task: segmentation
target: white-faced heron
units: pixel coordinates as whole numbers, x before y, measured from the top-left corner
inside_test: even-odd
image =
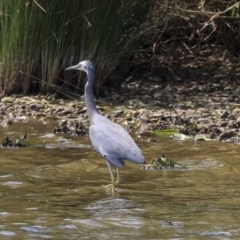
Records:
[[[111,121],[107,118],[101,115],[96,107],[93,97],[92,89],[95,78],[95,72],[93,64],[89,60],[85,60],[74,66],[69,67],[65,70],[81,70],[87,73],[87,81],[85,85],[85,99],[87,111],[88,116],[90,123],[89,133],[92,144],[96,151],[102,155],[105,159],[109,169],[112,184],[107,186],[112,186],[112,192],[115,193],[115,185],[119,184],[120,181],[118,168],[124,167],[124,160],[128,160],[131,162],[138,164],[142,164],[146,163],[141,151],[129,134],[125,130],[124,128],[117,124]],[[116,182],[115,182],[111,166],[117,167],[117,178]]]

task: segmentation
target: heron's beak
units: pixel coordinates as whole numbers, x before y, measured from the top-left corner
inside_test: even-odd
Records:
[[[64,70],[81,70],[78,65],[74,65],[74,66],[69,67]]]

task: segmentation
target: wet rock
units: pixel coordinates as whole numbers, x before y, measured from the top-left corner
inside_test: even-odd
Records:
[[[1,100],[2,103],[9,104],[14,103],[14,99],[11,97],[3,97]]]
[[[240,99],[240,92],[238,91],[233,92],[235,93],[230,94],[228,99],[229,101],[230,102],[234,102],[232,101],[238,102]]]
[[[147,141],[148,142],[156,142],[156,139],[149,138]]]
[[[236,122],[231,120],[229,122],[228,120],[228,125],[226,125],[230,128],[237,128],[238,126]]]
[[[28,144],[25,140],[27,138],[27,134],[26,132],[23,136],[19,137],[14,141],[13,141],[8,137],[10,136],[6,136],[2,142],[1,146],[4,147],[24,147],[29,146],[29,142]]]
[[[123,112],[124,114],[124,111],[122,110],[116,110],[112,112],[113,116],[116,117],[120,116]]]
[[[226,118],[229,114],[230,113],[226,110],[225,109],[221,115],[221,118]]]
[[[139,118],[142,123],[149,123],[149,116],[146,114],[142,114]]]
[[[7,107],[8,106],[4,105],[0,107],[0,110],[1,114],[5,115],[6,109],[7,111]]]
[[[13,147],[15,145],[13,141],[8,137],[10,136],[6,136],[2,142],[1,146],[4,147]]]
[[[53,128],[53,132],[54,134],[59,133],[65,133],[74,135],[78,135],[80,136],[88,134],[88,131],[87,131],[85,126],[84,126],[83,122],[79,121],[63,120],[65,121],[60,122],[59,126]]]
[[[138,111],[133,111],[133,117],[135,117],[139,116],[140,112]]]
[[[87,112],[87,109],[88,108],[84,107],[76,112],[78,113],[76,114],[82,114]]]
[[[239,127],[240,125],[240,117],[238,117],[236,121],[236,123]]]
[[[39,111],[39,110],[44,108],[43,105],[37,103],[33,103],[31,104],[30,105],[30,109],[35,111]]]
[[[132,117],[128,115],[127,117],[126,115],[126,120],[128,121],[132,121],[134,119]]]
[[[25,109],[21,109],[18,113],[18,114],[22,115],[26,114],[26,110]]]
[[[1,124],[2,126],[6,126],[11,125],[13,124],[12,120],[8,119],[6,119],[2,121]]]
[[[160,112],[154,112],[151,117],[156,118],[158,118],[162,116],[163,114]]]
[[[203,123],[207,124],[209,121],[209,119],[203,118],[198,118],[197,121],[197,123]]]
[[[158,93],[154,93],[153,97],[156,99],[162,98],[162,93],[156,92]]]
[[[32,116],[38,118],[46,117],[46,114],[39,112],[35,112],[37,113],[33,113]]]
[[[152,116],[149,120],[150,123],[157,123],[159,120],[159,118],[152,118]]]
[[[56,114],[63,111],[64,109],[65,108],[59,107],[53,110],[55,114]]]
[[[218,138],[218,140],[222,141],[220,140],[222,140],[231,138],[236,136],[237,135],[236,131],[231,130],[229,131],[224,132],[221,134],[220,135]]]
[[[184,140],[189,140],[193,138],[191,137],[190,137],[184,134],[180,133],[175,133],[170,136],[175,140],[179,140],[183,141]]]
[[[236,108],[233,110],[233,114],[240,113],[240,108]]]
[[[161,157],[157,157],[157,158],[151,160],[150,164],[147,164],[142,167],[142,169],[151,170],[160,170],[164,169],[179,168],[185,168],[185,166],[179,164],[165,157],[164,153]]]
[[[220,127],[226,127],[228,125],[227,121],[220,121],[219,124]]]
[[[63,113],[60,114],[65,115],[72,114],[72,111],[68,109],[67,109],[61,112]]]
[[[232,120],[236,120],[237,117],[233,114],[229,114],[227,117],[227,119]]]
[[[50,134],[45,134],[45,135],[38,137],[41,138],[52,138],[56,137],[56,135],[52,133],[48,133]]]
[[[17,138],[15,142],[14,148],[15,147],[26,147],[31,145],[23,139],[25,138],[20,139],[22,138]]]
[[[197,115],[190,115],[186,117],[189,119],[195,119],[196,120],[202,117],[203,116],[199,115],[195,114]]]
[[[205,112],[203,114],[202,112],[202,117],[205,118],[211,116],[212,114]]]

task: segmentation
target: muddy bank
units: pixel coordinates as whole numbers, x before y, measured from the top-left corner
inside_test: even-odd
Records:
[[[220,85],[211,85],[214,89],[209,91],[209,84],[200,85],[194,81],[178,84],[171,82],[167,84],[162,84],[151,77],[147,79],[139,79],[125,82],[120,92],[111,92],[103,99],[97,100],[96,103],[101,113],[115,122],[120,123],[127,131],[140,137],[145,136],[149,136],[149,142],[152,134],[161,134],[161,130],[169,130],[190,136],[202,135],[206,138],[229,142],[240,143],[240,137],[239,129],[240,123],[240,105],[238,102],[240,98],[240,92],[226,89],[219,90]],[[39,96],[11,96],[9,97],[2,97],[0,105],[0,120],[3,127],[16,122],[32,119],[45,122],[49,120],[56,120],[56,126],[53,130],[54,133],[62,132],[71,134],[82,135],[87,133],[89,125],[83,96],[78,100],[55,99],[51,97]],[[165,135],[168,131],[162,131]]]

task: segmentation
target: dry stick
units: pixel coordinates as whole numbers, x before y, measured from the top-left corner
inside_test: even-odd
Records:
[[[35,1],[37,0],[33,0],[33,1],[43,12],[47,13],[45,9],[42,7],[40,7],[42,6]]]
[[[185,43],[183,43],[183,46],[187,49],[190,54],[194,54],[193,53]]]
[[[175,7],[176,9],[186,13],[190,13],[195,14],[193,13],[207,15],[211,15],[209,16],[213,15],[210,20],[206,23],[205,23],[203,27],[200,31],[201,31],[213,20],[218,17],[222,14],[225,13],[230,10],[236,6],[240,4],[240,1],[237,2],[223,11],[221,12],[215,13],[215,14],[212,12],[208,11],[202,12],[203,11],[190,10],[184,9],[177,7]]]
[[[202,40],[205,41],[210,38],[210,37],[216,30],[217,29],[215,24],[212,22],[211,24],[213,28],[212,32],[207,36]],[[200,29],[200,31],[201,31],[201,30]]]
[[[61,88],[61,86],[58,86],[58,85],[46,82],[44,83],[48,86],[54,87],[53,88],[55,91],[60,93],[68,97],[73,99],[74,98],[67,94],[71,94],[77,97],[79,97],[79,94],[76,94],[67,90]],[[41,82],[41,79],[38,78],[30,74],[24,72],[20,70],[17,71],[20,72],[20,73],[30,77],[36,80],[38,81],[36,82]],[[78,89],[80,89],[75,86],[75,85],[63,80],[64,79],[60,79],[64,84],[67,83],[71,86],[72,86]]]
[[[216,30],[216,27],[213,21],[215,19],[221,15],[221,14],[225,13],[230,10],[239,5],[240,3],[240,1],[236,3],[224,10],[225,11],[219,12],[217,13],[212,16],[203,26],[199,31],[198,29],[198,33],[205,29],[207,26],[212,25],[213,29],[212,31],[203,41],[207,40]],[[180,8],[177,9],[187,12],[196,13],[202,14],[203,12],[199,11],[196,11],[184,10]],[[204,12],[204,14],[206,15],[213,14],[212,12]]]
[[[153,45],[152,51],[153,55],[152,59],[153,59],[151,66],[151,72],[152,72],[154,65],[155,56],[154,58],[155,54],[155,51],[157,42],[160,40],[167,27],[168,21],[166,21],[165,24],[164,28],[161,34],[158,38]]]
[[[88,19],[87,18],[85,14],[83,14],[84,17],[88,24],[88,27],[92,27],[92,25]]]
[[[221,12],[219,12],[213,15],[207,23],[205,23],[201,30],[198,31],[202,31],[205,27],[209,25],[210,23],[211,22],[222,14],[225,13],[233,8],[238,5],[239,5],[240,2],[238,2],[236,3],[225,10]]]

